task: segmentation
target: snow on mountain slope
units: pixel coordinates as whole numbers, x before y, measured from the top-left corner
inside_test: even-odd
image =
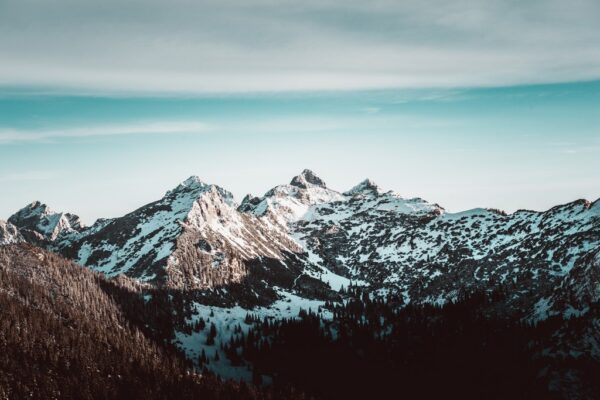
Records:
[[[477,209],[459,213],[445,213],[441,207],[427,203],[420,199],[404,200],[391,193],[381,193],[361,184],[349,200],[323,204],[313,207],[306,217],[292,226],[295,237],[306,244],[306,248],[322,267],[350,279],[366,281],[375,287],[390,289],[403,295],[406,301],[443,302],[453,299],[463,288],[492,288],[500,284],[515,284],[527,294],[515,298],[531,300],[550,290],[569,273],[579,259],[600,246],[600,219],[598,215],[598,203],[592,204],[583,200],[556,207],[545,212],[520,211],[509,215],[495,210]]]
[[[102,220],[84,230],[61,236],[53,245],[55,249],[84,265],[110,276],[124,274],[144,281],[159,282],[174,286],[190,288],[205,288],[227,283],[238,282],[247,274],[245,261],[262,257],[278,260],[284,259],[286,253],[300,252],[299,248],[279,226],[239,212],[231,194],[218,186],[204,183],[197,177],[190,177],[165,195],[161,200],[147,205],[123,217],[110,220]]]
[[[239,208],[241,211],[253,214],[259,217],[265,217],[283,226],[303,218],[312,206],[319,204],[337,201],[341,201],[346,198],[337,191],[327,188],[324,181],[319,178],[311,171],[307,169],[291,180],[290,184],[277,186],[269,191],[261,198],[254,198],[250,196],[246,196]]]
[[[40,239],[54,241],[60,234],[80,231],[83,226],[78,216],[67,213],[58,213],[51,210],[45,205],[37,201],[28,205],[11,216],[8,221],[23,231],[28,231],[35,235],[40,235]]]
[[[11,217],[22,231],[34,229],[49,239],[51,248],[82,264],[111,276],[123,274],[145,281],[181,288],[212,289],[249,281],[254,283],[247,289],[257,298],[276,300],[274,286],[293,292],[302,291],[308,296],[327,297],[326,287],[336,290],[352,282],[372,287],[375,292],[400,295],[405,301],[442,303],[453,299],[464,289],[492,290],[500,285],[514,287],[509,308],[532,313],[551,298],[563,280],[570,276],[579,282],[585,274],[575,278],[580,263],[600,246],[600,204],[581,200],[555,207],[545,212],[521,211],[510,214],[483,208],[448,214],[442,207],[419,198],[406,199],[394,192],[382,190],[368,179],[343,194],[330,188],[310,170],[305,170],[288,184],[274,187],[262,197],[247,196],[238,207],[229,192],[215,185],[206,184],[196,177],[189,178],[159,200],[120,218],[100,220],[90,227],[82,228],[64,214],[51,213],[44,204],[34,203]],[[258,295],[258,285],[271,293]],[[562,302],[563,311],[572,305]]]
[[[370,194],[375,195],[382,194],[383,192],[377,184],[371,180],[367,178],[349,190],[343,193],[344,195],[352,197],[353,196],[365,196]]]
[[[5,221],[0,220],[0,245],[4,245],[20,243],[25,241],[21,234],[19,232],[17,227]]]

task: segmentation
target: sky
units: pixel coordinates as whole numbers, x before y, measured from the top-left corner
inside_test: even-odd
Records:
[[[330,0],[295,2],[263,0],[171,1],[1,0],[0,5],[0,189],[0,219],[37,199],[56,210],[77,213],[89,224],[99,217],[116,217],[159,198],[191,174],[232,191],[239,201],[247,193],[259,195],[278,184],[286,183],[306,167],[312,169],[334,189],[345,191],[366,177],[407,197],[419,196],[455,212],[475,207],[542,210],[580,198],[600,198],[600,13],[600,2],[591,0],[557,1],[334,1]]]

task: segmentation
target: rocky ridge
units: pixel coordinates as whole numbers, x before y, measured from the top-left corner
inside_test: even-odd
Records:
[[[514,292],[508,307],[532,318],[543,318],[549,313],[582,311],[578,305],[556,300],[559,288],[576,286],[585,276],[600,246],[600,203],[579,200],[541,212],[521,210],[511,214],[484,208],[453,213],[419,198],[406,199],[392,191],[384,191],[368,178],[344,194],[329,188],[324,181],[310,170],[305,170],[288,184],[276,186],[261,197],[246,196],[239,206],[229,192],[218,186],[205,183],[197,177],[190,177],[160,199],[119,218],[101,220],[85,228],[73,214],[52,213],[45,205],[35,201],[8,219],[27,237],[32,231],[44,238],[47,247],[108,276],[123,274],[146,282],[186,289],[213,289],[259,277],[264,286],[282,286],[292,292],[305,287],[301,282],[308,281],[314,295],[327,296],[328,287],[335,291],[351,282],[371,287],[375,294],[400,296],[404,302],[444,303],[457,297],[461,290],[492,290],[500,285],[510,286]]]

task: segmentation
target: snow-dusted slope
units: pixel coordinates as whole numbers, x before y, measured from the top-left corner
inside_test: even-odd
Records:
[[[286,254],[301,250],[279,226],[251,215],[238,212],[231,193],[217,186],[204,183],[197,177],[190,177],[160,199],[120,218],[101,220],[89,228],[60,237],[53,245],[55,249],[84,265],[111,276],[123,274],[145,281],[158,282],[178,287],[195,288],[206,288],[239,281],[247,274],[246,261],[263,257],[276,260],[283,260]]]
[[[568,279],[579,281],[587,274],[574,275],[579,270],[574,268],[585,261],[600,245],[600,203],[581,200],[555,207],[545,212],[520,211],[510,214],[490,209],[475,209],[457,213],[448,213],[441,207],[418,198],[406,199],[395,193],[382,191],[373,181],[365,180],[343,194],[328,189],[320,180],[296,190],[292,185],[277,186],[262,198],[247,199],[239,209],[261,217],[284,221],[292,235],[308,254],[307,260],[326,282],[332,273],[338,283],[342,280],[361,282],[385,293],[397,293],[406,301],[429,302],[445,302],[453,299],[464,289],[492,290],[500,285],[514,287],[516,291],[509,297],[513,308],[531,312],[545,296],[551,296],[561,282]],[[562,312],[567,312],[572,305],[562,302]],[[307,197],[314,201],[298,201]],[[302,173],[314,176],[309,170]],[[327,196],[318,197],[324,190]]]
[[[592,204],[583,200],[556,207],[545,212],[520,211],[509,215],[495,210],[477,209],[459,213],[445,213],[443,209],[419,199],[404,200],[393,194],[371,189],[370,185],[361,184],[350,193],[354,196],[348,200],[324,204],[314,207],[305,218],[293,226],[294,235],[306,245],[314,260],[327,269],[354,280],[366,281],[372,286],[401,294],[406,301],[431,302],[444,302],[455,298],[463,288],[491,289],[501,284],[517,286],[524,293],[514,296],[515,307],[521,307],[520,300],[530,301],[552,290],[573,268],[577,263],[593,250],[600,248],[600,222],[598,202]]]
[[[24,242],[24,238],[22,236],[19,232],[17,227],[5,221],[0,220],[0,245],[6,245]]]
[[[290,184],[277,186],[269,191],[261,198],[246,196],[239,208],[241,211],[255,215],[264,219],[269,219],[278,224],[285,226],[289,223],[305,218],[312,206],[325,203],[344,200],[345,196],[334,190],[327,188],[325,182],[319,178],[310,170],[304,170],[301,174],[295,177],[291,180]]]

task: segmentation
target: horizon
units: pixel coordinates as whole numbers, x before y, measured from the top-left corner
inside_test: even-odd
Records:
[[[497,210],[505,212],[510,215],[522,211],[545,212],[555,207],[573,203],[582,200],[587,201],[593,204],[600,201],[600,197],[595,199],[579,198],[569,201],[551,206],[547,209],[535,210],[525,208],[521,208],[510,211],[486,206],[477,207],[461,210],[448,210],[442,204],[426,199],[422,199],[430,203],[442,207],[446,213],[453,214],[458,214],[474,210],[481,209]],[[182,180],[171,188],[164,192],[164,195],[159,198],[150,200],[120,215],[116,215],[108,217],[104,216],[97,217],[90,221],[82,218],[82,222],[87,226],[91,226],[99,219],[114,218],[118,218],[128,214],[155,201],[162,199],[167,193],[191,178],[196,178],[201,182],[210,186],[217,186],[228,191],[228,189],[217,184],[219,183],[207,182],[197,175],[191,175],[187,178]],[[381,189],[383,193],[392,193],[400,196],[405,199],[419,198],[419,196],[405,196],[393,189],[381,188],[375,181],[370,178],[365,178],[352,187],[342,190],[331,187],[325,180],[325,187],[341,194],[344,194],[367,180],[376,185]],[[32,204],[39,203],[48,207],[52,212],[63,213],[70,213],[82,217],[71,210],[58,210],[41,200],[36,199],[16,210],[5,218],[0,218],[0,220],[7,221],[11,215],[25,207]],[[306,168],[293,177],[300,175],[306,171],[310,171],[320,178],[322,177],[311,168]],[[237,206],[241,203],[242,199],[232,193]],[[251,195],[261,197],[267,192],[263,193],[248,193],[245,195]],[[291,183],[280,183],[272,186],[272,188],[283,185],[288,185]]]

